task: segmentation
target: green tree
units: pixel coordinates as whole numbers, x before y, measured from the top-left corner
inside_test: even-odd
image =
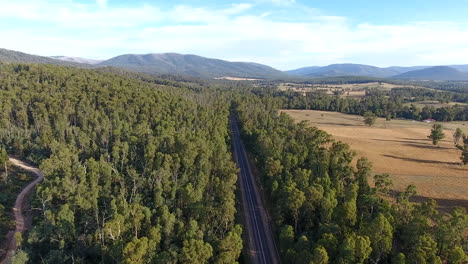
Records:
[[[368,126],[371,126],[375,124],[377,117],[372,112],[368,111],[369,112],[365,112],[363,116],[364,118],[364,124]]]
[[[208,263],[208,260],[212,257],[213,253],[213,249],[210,244],[201,240],[191,239],[183,241],[183,247],[181,253],[181,263]]]
[[[441,258],[437,256],[437,243],[428,235],[426,234],[421,236],[417,239],[413,249],[411,251],[408,258],[411,263],[425,263],[442,264]]]
[[[294,230],[292,226],[288,225],[286,225],[281,228],[279,236],[279,243],[280,249],[282,253],[286,253],[289,248],[293,245],[294,241]]]
[[[134,237],[132,241],[127,244],[123,250],[124,262],[130,264],[144,263],[145,261],[145,256],[149,253],[148,250],[148,240],[145,236],[139,239],[135,237]]]
[[[461,156],[460,158],[462,162],[464,165],[468,164],[468,135],[463,135],[463,145],[457,145],[457,147],[461,152]]]
[[[357,162],[356,166],[357,170],[355,173],[355,177],[359,187],[359,193],[362,194],[368,194],[370,190],[370,187],[368,182],[368,178],[371,172],[372,168],[372,163],[366,158],[362,157],[357,160]]]
[[[11,258],[9,262],[7,263],[14,264],[25,264],[28,262],[29,258],[28,253],[23,250],[18,250]]]
[[[406,258],[404,254],[402,253],[398,253],[397,255],[392,258],[392,264],[405,264],[406,262]]]
[[[373,250],[371,257],[372,257],[374,263],[378,263],[381,259],[384,256],[390,252],[392,247],[393,235],[393,229],[387,218],[383,214],[379,213],[371,222],[367,227],[367,231],[366,233],[369,238],[371,242],[371,246]]]
[[[305,196],[303,192],[297,188],[295,183],[292,184],[287,186],[285,190],[285,200],[286,204],[285,206],[290,212],[294,220],[294,230],[297,231],[297,225],[299,218],[299,211],[303,204],[305,200]]]
[[[457,128],[453,135],[453,141],[455,146],[457,146],[458,145],[461,138],[463,137],[464,133],[462,129],[458,128]]]
[[[313,250],[312,263],[313,264],[328,264],[329,262],[329,257],[326,249],[322,246],[318,246]]]
[[[233,230],[229,232],[225,238],[220,242],[218,249],[220,252],[218,256],[215,261],[216,264],[225,264],[236,263],[236,261],[239,257],[241,253],[243,245],[242,236],[242,228],[240,225],[236,225]]]
[[[433,145],[437,145],[439,141],[445,138],[445,135],[443,131],[443,126],[440,124],[433,124],[430,135],[427,137],[432,140]]]
[[[9,159],[8,154],[5,148],[0,148],[0,164],[2,164],[4,168],[5,172],[4,177],[4,181],[7,182],[8,178],[8,161]]]
[[[367,260],[370,255],[372,251],[370,238],[366,236],[356,236],[355,243],[355,257],[356,263],[363,263]]]
[[[377,192],[377,193],[381,194],[386,195],[388,194],[393,183],[391,179],[389,174],[385,173],[383,174],[376,174],[374,177],[375,188]]]
[[[449,254],[448,263],[453,264],[459,264],[466,263],[467,260],[468,262],[468,259],[464,251],[460,246],[457,246],[452,249],[451,249]]]

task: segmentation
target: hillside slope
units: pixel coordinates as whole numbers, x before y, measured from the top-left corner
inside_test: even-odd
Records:
[[[186,55],[174,53],[164,53],[162,54],[146,54],[142,55],[130,54],[118,56],[97,64],[97,66],[107,66],[120,67],[126,69],[145,73],[172,74],[188,75],[198,77],[210,77],[210,78],[227,76],[238,77],[269,78],[285,75],[284,73],[271,67],[262,64],[242,62],[232,62],[216,59],[212,59],[194,55]]]
[[[460,71],[454,68],[447,66],[436,66],[420,70],[412,71],[397,75],[391,78],[397,79],[416,80],[456,80],[458,81],[463,80],[468,80],[468,73]]]
[[[49,64],[63,66],[70,66],[83,68],[87,68],[91,67],[87,64],[59,60],[48,57],[39,56],[11,50],[4,49],[0,48],[0,62],[15,63],[24,63],[45,64]]]

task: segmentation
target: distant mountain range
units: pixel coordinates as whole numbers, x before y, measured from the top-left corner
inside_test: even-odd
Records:
[[[184,75],[205,78],[236,77],[244,78],[275,79],[312,78],[347,76],[363,76],[367,77],[415,80],[468,80],[468,65],[430,66],[424,66],[404,67],[396,66],[384,68],[360,64],[334,64],[326,66],[311,66],[283,72],[266,65],[249,62],[232,62],[223,60],[207,58],[195,55],[186,55],[174,53],[148,54],[131,54],[121,55],[107,60],[101,61],[75,57],[61,56],[54,56],[50,57],[38,56],[10,50],[0,49],[0,62],[34,63],[59,65],[86,68],[93,68],[114,67],[132,71],[153,74],[165,74]]]
[[[468,80],[468,65],[433,66],[425,66],[403,67],[397,66],[382,68],[368,65],[356,64],[332,64],[332,65],[321,67],[308,67],[287,71],[287,74],[305,77],[310,77],[314,78],[321,77],[352,76],[362,76],[382,78],[417,80]]]
[[[407,72],[391,77],[395,79],[420,80],[446,80],[461,81],[468,80],[468,72],[464,72],[460,71],[453,67],[445,66],[437,66],[433,67],[423,69]]]
[[[185,55],[174,53],[164,53],[162,54],[148,54],[142,55],[128,54],[115,57],[97,64],[97,66],[108,66],[119,67],[140,72],[154,74],[173,74],[186,75],[198,77],[208,77],[212,78],[228,76],[233,77],[258,78],[271,78],[286,75],[282,72],[271,67],[261,64],[246,62],[232,62],[216,59],[212,59],[194,55]]]

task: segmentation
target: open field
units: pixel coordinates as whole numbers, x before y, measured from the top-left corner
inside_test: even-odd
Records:
[[[391,173],[395,190],[400,191],[410,184],[417,186],[418,196],[435,198],[443,206],[461,205],[468,208],[468,166],[460,166],[460,152],[454,146],[452,139],[453,132],[458,126],[468,133],[468,122],[455,122],[443,123],[445,130],[446,138],[440,143],[440,147],[435,147],[427,137],[433,124],[407,120],[396,120],[386,121],[380,117],[372,128],[363,125],[362,117],[332,112],[305,110],[281,110],[291,116],[297,121],[307,120],[311,124],[333,135],[335,139],[348,143],[361,156],[367,157],[373,164],[373,173]]]
[[[351,97],[355,98],[364,97],[366,89],[375,88],[385,90],[390,90],[393,88],[411,87],[412,88],[422,88],[417,86],[400,85],[381,82],[372,82],[370,83],[346,84],[303,84],[287,83],[283,83],[278,86],[278,89],[284,91],[291,90],[297,92],[308,93],[306,92],[322,91],[332,96],[336,92],[341,92],[343,97]]]

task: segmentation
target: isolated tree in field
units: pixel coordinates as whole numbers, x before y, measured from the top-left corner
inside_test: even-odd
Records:
[[[5,175],[4,180],[6,182],[8,178],[8,159],[9,161],[8,155],[5,149],[3,148],[1,148],[0,151],[0,164],[4,166],[5,171]]]
[[[441,124],[434,124],[432,127],[430,135],[427,137],[433,140],[432,141],[433,145],[437,145],[439,141],[445,138],[445,134],[443,132],[443,128]]]
[[[374,125],[376,121],[376,117],[377,118],[372,112],[366,112],[365,114],[364,112],[363,118],[364,116],[364,121],[365,125],[370,126]]]
[[[461,150],[461,155],[460,159],[461,159],[463,164],[465,165],[468,164],[468,135],[463,135],[463,145],[457,145],[457,148]]]
[[[453,141],[455,146],[457,146],[460,140],[463,136],[463,134],[464,134],[462,129],[458,128],[457,128],[453,135]]]

